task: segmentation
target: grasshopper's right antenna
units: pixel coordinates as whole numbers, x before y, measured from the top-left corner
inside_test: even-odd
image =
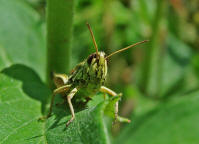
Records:
[[[90,23],[86,23],[86,25],[87,25],[91,35],[96,51],[97,56],[98,54],[98,47],[96,42],[95,39],[93,32],[90,25],[88,24]]]

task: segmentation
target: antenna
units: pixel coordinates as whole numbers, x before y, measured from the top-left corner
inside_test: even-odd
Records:
[[[96,51],[97,56],[98,54],[98,47],[96,42],[95,39],[93,32],[89,23],[86,23],[86,25],[87,25],[91,35]]]
[[[114,52],[109,55],[104,59],[106,59],[110,57],[115,54],[119,53],[128,49],[138,45],[149,41],[150,40],[143,40],[145,41],[138,42],[127,47]]]

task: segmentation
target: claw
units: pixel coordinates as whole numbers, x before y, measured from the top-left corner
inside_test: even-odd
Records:
[[[44,121],[50,117],[52,115],[48,115],[46,116],[41,117],[37,120],[40,121]]]
[[[44,121],[48,118],[45,116],[41,117],[37,120],[40,121]]]
[[[118,116],[117,119],[119,122],[123,122],[130,123],[132,121],[128,119],[123,117]]]
[[[66,127],[68,127],[71,122],[76,118],[74,117],[73,117],[66,123]]]

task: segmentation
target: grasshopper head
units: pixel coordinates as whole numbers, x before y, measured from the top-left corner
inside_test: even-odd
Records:
[[[109,55],[105,57],[105,53],[103,52],[99,52],[98,50],[98,46],[97,46],[93,32],[91,29],[90,25],[87,23],[88,28],[90,32],[92,38],[96,51],[96,52],[92,54],[87,58],[87,63],[89,68],[88,72],[89,70],[89,75],[92,80],[94,80],[94,81],[99,79],[104,81],[107,73],[107,59],[111,57],[111,56],[126,50],[142,43],[144,43],[148,41],[149,40],[143,40],[145,41],[138,42],[129,46],[114,52]]]
[[[105,57],[105,53],[103,52],[97,52],[99,53],[94,53],[90,55],[87,59],[87,63],[89,67],[89,72],[91,76],[92,74],[92,77],[99,79],[105,79],[105,78],[107,74],[107,61]]]

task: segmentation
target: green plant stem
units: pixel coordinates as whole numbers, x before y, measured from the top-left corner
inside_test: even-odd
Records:
[[[50,75],[51,72],[64,73],[65,73],[69,72],[70,66],[70,62],[72,35],[73,16],[74,6],[74,0],[47,0],[47,82],[51,88],[52,86],[52,81]]]
[[[162,49],[159,43],[160,39],[160,35],[161,25],[162,19],[164,16],[166,1],[164,0],[155,0],[157,1],[157,5],[156,14],[152,23],[152,29],[153,33],[151,38],[150,41],[149,47],[146,49],[146,53],[144,65],[142,73],[142,80],[143,88],[147,95],[153,96],[157,96],[160,88],[161,88],[161,82],[162,76],[161,78],[162,68]]]

